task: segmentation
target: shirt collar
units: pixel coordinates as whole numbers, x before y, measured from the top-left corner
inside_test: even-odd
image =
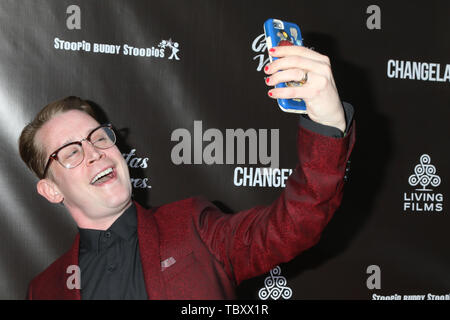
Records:
[[[80,238],[80,248],[82,247],[88,250],[96,250],[98,253],[99,247],[100,238],[109,232],[114,234],[125,240],[129,239],[136,234],[137,230],[137,212],[135,204],[133,202],[114,223],[106,230],[100,230],[79,228]]]

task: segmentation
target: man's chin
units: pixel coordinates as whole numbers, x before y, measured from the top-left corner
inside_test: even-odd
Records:
[[[123,210],[128,207],[131,203],[131,193],[124,191],[124,192],[118,195],[114,196],[112,195],[106,198],[104,198],[102,202],[106,205],[104,206],[107,207],[111,209],[116,209],[120,211]]]

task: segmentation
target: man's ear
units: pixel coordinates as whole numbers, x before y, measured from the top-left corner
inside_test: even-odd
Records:
[[[37,192],[42,196],[52,203],[61,203],[64,199],[64,198],[60,191],[54,182],[48,179],[42,179],[38,181],[37,186]]]

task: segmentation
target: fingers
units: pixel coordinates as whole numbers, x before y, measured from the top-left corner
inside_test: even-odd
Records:
[[[269,50],[269,54],[273,57],[281,58],[288,56],[295,56],[295,55],[318,61],[330,65],[330,60],[328,57],[308,48],[301,46],[280,46],[278,47],[274,47]]]
[[[274,86],[280,83],[287,83],[287,88],[276,88],[269,90],[268,95],[275,99],[286,99],[299,98],[308,100],[317,98],[325,89],[334,87],[334,82],[329,58],[319,53],[307,48],[299,46],[285,46],[281,47],[275,47],[271,49],[270,54],[274,57],[279,57],[265,67],[264,71],[268,76],[265,83],[269,86]],[[298,86],[288,83],[292,81],[299,82],[304,79],[307,72],[308,80],[303,84]]]
[[[283,70],[294,69],[292,68],[302,69],[326,76],[328,76],[331,72],[331,68],[329,64],[312,59],[307,58],[303,56],[287,56],[276,60],[266,66],[264,70],[266,74],[272,75],[277,72]]]
[[[330,61],[328,57],[307,48],[299,46],[282,46],[269,49],[270,56],[278,58],[265,67],[264,71],[268,76],[265,83],[270,86],[274,86],[280,83],[286,83],[286,87],[280,88],[273,88],[268,91],[268,96],[274,99],[303,99],[306,105],[308,114],[313,121],[345,130],[345,117],[334,80],[331,68]],[[304,77],[307,73],[307,79],[301,86],[291,81],[300,82]]]
[[[277,88],[270,90],[268,93],[269,96],[274,99],[309,99],[313,97],[314,97],[314,91],[311,87],[303,86],[301,87],[295,87]]]
[[[321,91],[327,86],[327,80],[324,76],[316,74],[312,72],[308,72],[308,79],[306,83],[300,86],[288,86],[284,88],[274,88],[269,90],[268,94],[271,98],[278,99],[288,99],[299,98],[308,100],[315,97]],[[276,79],[275,75],[269,78],[271,79],[265,83],[268,85],[275,85],[282,82],[299,81],[303,78],[304,74],[301,70],[287,70],[276,73]]]
[[[269,77],[266,78],[266,84],[270,86],[274,86],[280,83],[285,82],[295,81],[299,82],[303,80],[307,71],[303,69],[296,68],[292,68],[284,71],[280,71],[273,74]],[[312,75],[308,75],[309,78]]]

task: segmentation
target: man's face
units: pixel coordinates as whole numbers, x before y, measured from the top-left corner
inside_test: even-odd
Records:
[[[131,183],[127,165],[121,153],[115,144],[107,149],[97,149],[87,141],[83,141],[82,145],[84,153],[84,158],[81,164],[71,169],[66,169],[56,161],[52,161],[49,168],[52,174],[54,185],[63,198],[64,204],[80,227],[95,227],[103,224],[122,211],[131,204]],[[79,141],[87,137],[89,133],[100,125],[95,119],[83,112],[76,110],[73,110],[56,115],[37,132],[36,141],[44,148],[47,158],[57,149],[68,142]],[[112,174],[105,180],[101,178],[101,183],[91,183],[96,175],[109,168],[113,168]]]

